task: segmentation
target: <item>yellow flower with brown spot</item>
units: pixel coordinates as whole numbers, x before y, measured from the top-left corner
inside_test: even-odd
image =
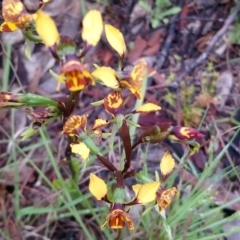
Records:
[[[123,109],[123,99],[121,93],[122,92],[120,92],[115,91],[111,93],[105,98],[104,99],[104,107],[106,111],[114,117],[117,115],[122,113]]]
[[[20,0],[3,0],[2,3],[2,14],[5,21],[1,24],[0,29],[0,31],[5,32],[10,32],[15,31],[19,29],[25,29],[30,23],[34,21],[34,19],[33,15],[28,13],[23,4]]]
[[[169,189],[164,189],[160,188],[156,193],[157,204],[159,208],[160,213],[162,211],[169,206],[172,201],[172,200],[174,196],[179,194],[178,190],[174,187]]]
[[[204,137],[204,135],[197,130],[189,127],[173,126],[170,133],[169,138],[178,141],[184,141],[193,140],[195,139]]]
[[[151,103],[146,103],[140,106],[134,111],[132,112],[135,113],[148,113],[155,112],[161,109],[161,107],[155,104]]]
[[[60,36],[58,30],[54,21],[48,14],[39,9],[36,14],[36,30],[42,41],[47,47],[52,47],[60,41]]]
[[[109,214],[107,216],[105,221],[101,227],[103,229],[108,222],[109,227],[113,229],[119,229],[123,228],[127,223],[127,225],[130,230],[133,230],[134,228],[133,220],[131,218],[128,213],[126,213],[122,204],[114,203]]]
[[[147,72],[147,64],[145,60],[143,59],[142,59],[138,61],[131,71],[125,71],[124,74],[124,79],[119,82],[121,82],[121,86],[129,89],[138,99],[142,99],[142,95],[141,90],[142,92],[142,86],[143,78],[146,76]]]
[[[99,81],[104,85],[113,89],[121,88],[122,89],[128,88],[138,99],[142,99],[142,84],[144,76],[146,76],[147,72],[147,65],[146,60],[142,59],[137,62],[135,66],[129,70],[130,69],[124,69],[123,72],[117,72],[113,69],[112,68],[103,66],[98,68],[92,72],[92,75]]]
[[[94,121],[92,129],[94,130],[98,130],[97,129],[108,125],[109,123],[109,121],[104,119],[102,119],[98,118],[100,119],[95,119],[95,121]]]
[[[76,115],[73,115],[68,118],[63,127],[62,135],[63,134],[73,136],[73,135],[77,135],[80,133],[78,132],[85,131],[86,133],[87,119],[87,115],[80,116]]]
[[[89,45],[94,46],[99,42],[103,29],[103,23],[101,13],[97,10],[90,10],[84,17],[82,23],[83,27],[82,34],[82,39],[88,43]]]
[[[65,78],[66,86],[70,91],[78,91],[82,90],[87,86],[90,84],[94,85],[94,83],[93,79],[91,75],[85,68],[81,62],[79,61],[75,55],[69,55],[63,65],[61,69],[61,77],[59,78]]]

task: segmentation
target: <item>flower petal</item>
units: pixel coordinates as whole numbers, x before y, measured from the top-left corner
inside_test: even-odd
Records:
[[[0,27],[0,31],[3,32],[12,32],[17,30],[21,28],[16,24],[17,23],[9,22],[6,21],[2,23]]]
[[[93,86],[94,84],[94,82],[91,74],[85,69],[84,65],[80,62],[79,61],[75,55],[69,55],[67,58],[65,57],[67,59],[64,63],[61,69],[61,75],[65,77],[66,85],[67,88],[71,91],[78,91],[82,90],[91,83]]]
[[[171,173],[174,168],[175,164],[175,161],[171,155],[169,151],[167,151],[163,156],[160,162],[160,170],[162,175],[165,176]]]
[[[25,7],[21,1],[19,0],[3,0],[2,3],[2,14],[5,21],[5,22],[2,23],[0,27],[0,31],[5,32],[10,32],[15,31],[19,29],[23,29],[26,25],[34,20],[33,15],[28,13],[25,8]]]
[[[142,185],[138,192],[137,197],[138,203],[141,204],[146,204],[156,199],[156,193],[158,189],[160,186],[160,182],[149,182],[151,183],[147,183],[143,185]]]
[[[102,127],[107,126],[109,123],[109,121],[104,119],[95,119],[92,129],[95,130]]]
[[[114,209],[116,210],[112,210],[107,216],[105,221],[101,227],[103,229],[108,221],[110,228],[115,229],[120,229],[124,227],[125,227],[125,222],[126,222],[129,229],[132,230],[134,229],[133,221],[129,215],[124,210],[120,209]]]
[[[110,88],[115,89],[119,87],[119,82],[117,78],[117,74],[115,70],[109,67],[103,67],[105,66],[101,67],[100,67],[94,70],[92,73],[93,76],[101,81],[101,83]]]
[[[179,194],[179,193],[175,187],[165,190],[161,189],[156,193],[157,197],[157,202],[159,209],[160,213],[162,211],[169,206],[170,202],[171,203],[174,196]]]
[[[136,197],[138,193],[140,188],[142,187],[142,184],[134,184],[136,185],[132,185],[132,188],[135,194]]]
[[[21,1],[19,0],[3,0],[2,3],[2,14],[5,21],[10,22],[17,24],[19,28],[23,28],[25,24],[30,23],[32,20],[33,22],[33,15],[28,13],[25,8],[25,7]]]
[[[51,47],[55,44],[59,42],[60,38],[59,33],[56,26],[54,21],[49,15],[45,13],[40,9],[37,11],[36,24],[36,30],[38,34],[41,38],[43,42],[47,47]]]
[[[107,40],[113,49],[118,52],[119,55],[121,56],[125,55],[126,49],[126,47],[123,35],[122,34],[118,29],[109,24],[106,24],[105,27],[105,31]]]
[[[90,10],[85,16],[83,19],[82,23],[83,25],[82,35],[82,39],[86,41],[89,45],[95,46],[99,41],[103,30],[103,23],[101,13],[97,10]]]
[[[2,13],[4,20],[8,21],[17,22],[18,22],[18,19],[22,14],[27,13],[27,12],[23,4],[20,0],[3,0],[2,3]]]
[[[139,60],[130,73],[127,71],[125,72],[127,80],[121,80],[120,82],[122,86],[128,88],[138,99],[142,99],[142,93],[141,95],[142,88],[142,84],[144,76],[147,74],[147,64],[145,60],[144,59],[140,59],[142,60]]]
[[[146,113],[155,112],[161,109],[161,107],[155,104],[151,103],[147,103],[145,104],[144,104],[138,107],[134,112],[135,113]]]
[[[174,140],[180,141],[184,141],[191,140],[204,137],[204,135],[197,130],[189,127],[173,126],[171,131],[169,137],[170,138]]]
[[[105,195],[106,197],[107,191],[107,186],[105,182],[100,178],[94,174],[92,173],[90,173],[90,177],[89,190],[92,194],[97,200],[101,200]]]
[[[74,153],[80,156],[84,161],[88,158],[90,151],[90,150],[84,143],[80,142],[81,143],[76,143],[78,144],[74,143],[70,144],[71,149],[72,153]]]
[[[81,131],[86,131],[87,119],[87,115],[77,116],[79,115],[73,115],[72,117],[71,115],[65,123],[63,127],[62,135],[63,134],[70,135],[78,134],[80,130]]]
[[[121,93],[116,91],[111,93],[105,98],[104,99],[104,107],[106,111],[114,117],[117,115],[122,113],[123,107],[123,99]]]

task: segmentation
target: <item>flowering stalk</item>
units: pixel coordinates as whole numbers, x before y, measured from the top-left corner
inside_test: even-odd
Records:
[[[0,92],[0,108],[19,107],[29,107],[46,106],[45,110],[39,111],[29,108],[25,109],[31,122],[29,128],[23,133],[24,140],[37,132],[36,127],[45,126],[55,119],[61,118],[63,125],[62,134],[67,136],[67,146],[65,150],[65,157],[68,162],[72,179],[78,179],[71,158],[72,154],[76,154],[82,161],[86,162],[90,154],[94,155],[110,172],[115,183],[108,187],[104,180],[90,172],[89,190],[98,201],[104,201],[110,205],[109,213],[103,223],[102,228],[107,224],[114,229],[120,229],[127,225],[130,230],[134,229],[133,221],[128,213],[130,207],[137,204],[143,205],[154,204],[159,214],[163,216],[165,229],[171,239],[171,230],[167,224],[165,214],[165,210],[171,203],[174,197],[179,194],[175,187],[167,188],[164,185],[168,178],[175,168],[175,161],[170,152],[166,151],[160,161],[159,167],[160,177],[157,172],[155,181],[132,167],[133,151],[141,144],[148,143],[152,144],[161,142],[167,138],[190,146],[192,154],[200,146],[195,140],[204,136],[195,129],[167,124],[161,124],[152,126],[144,130],[132,146],[129,130],[131,125],[141,128],[138,124],[130,121],[129,117],[135,114],[146,114],[159,111],[161,107],[153,103],[147,102],[131,112],[126,112],[124,107],[125,101],[123,91],[128,90],[136,99],[143,99],[142,92],[143,77],[147,76],[147,62],[142,58],[133,66],[125,69],[123,65],[127,49],[123,35],[118,29],[109,24],[103,24],[101,13],[97,10],[91,10],[85,15],[82,23],[83,29],[81,35],[84,48],[79,56],[76,43],[68,37],[61,36],[53,19],[41,9],[48,0],[42,0],[38,10],[33,14],[29,14],[20,0],[2,0],[4,22],[0,27],[0,31],[14,31],[20,29],[26,38],[35,42],[40,40],[52,54],[52,55],[60,64],[59,74],[53,73],[59,84],[64,83],[69,95],[65,101],[57,102],[49,98],[33,94],[17,94],[5,92]],[[95,81],[113,90],[105,98],[98,101],[95,105],[101,105],[109,115],[108,119],[95,119],[92,127],[88,127],[88,115],[73,115],[74,110],[78,104],[80,93],[89,85],[95,85]],[[119,66],[117,70],[107,66],[98,66],[91,74],[83,63],[83,58],[87,52],[99,42],[103,29],[109,44],[119,57]],[[107,157],[103,156],[98,147],[106,135],[111,136],[109,146],[113,145],[118,132],[123,148],[120,167],[116,167]],[[132,186],[134,197],[126,202],[127,197],[125,190],[126,179],[134,176],[138,183]],[[106,133],[102,128],[108,126],[112,127],[110,133]],[[38,35],[34,35],[35,29]]]
[[[28,93],[24,94],[16,93],[12,93],[0,91],[0,107],[4,108],[8,108],[12,107],[16,108],[21,107],[30,107],[45,106],[49,107],[50,106],[57,107],[58,105],[59,104],[55,101],[47,97],[41,96],[36,94]]]

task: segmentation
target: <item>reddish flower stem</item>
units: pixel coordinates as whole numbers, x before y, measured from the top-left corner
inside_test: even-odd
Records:
[[[65,104],[65,107],[63,111],[63,125],[64,125],[68,118],[72,113],[74,109],[78,103],[78,102],[80,91],[74,91],[76,92],[71,92]],[[67,146],[65,150],[65,156],[69,166],[69,168],[71,172],[73,179],[75,178],[75,174],[76,174],[72,165],[71,160],[71,156],[72,152],[71,151],[71,147],[70,145],[75,141],[75,137],[68,136],[68,141]]]
[[[97,156],[99,160],[107,169],[113,173],[117,171],[118,171],[116,167],[105,157],[100,155],[97,155]]]
[[[125,188],[125,184],[124,177],[122,171],[117,170],[117,171],[114,172],[114,175],[116,179],[116,188]]]

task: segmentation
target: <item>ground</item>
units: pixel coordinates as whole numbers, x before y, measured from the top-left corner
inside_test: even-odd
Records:
[[[161,110],[153,114],[141,115],[138,124],[145,128],[158,124],[170,124],[195,128],[205,135],[199,142],[201,146],[200,150],[192,156],[184,155],[187,150],[186,145],[172,142],[168,140],[160,144],[143,147],[134,153],[133,167],[138,171],[144,164],[144,152],[148,150],[148,173],[154,176],[161,157],[166,150],[170,150],[178,160],[174,175],[169,181],[170,186],[177,186],[181,195],[168,213],[168,224],[173,229],[174,239],[203,239],[208,236],[212,239],[239,239],[239,235],[230,235],[230,228],[239,225],[239,214],[240,209],[239,188],[239,124],[240,120],[239,101],[240,91],[239,38],[240,3],[232,0],[176,0],[171,2],[166,0],[120,1],[73,1],[53,0],[43,8],[53,17],[61,34],[72,37],[80,50],[83,46],[80,35],[82,28],[81,21],[87,10],[96,9],[101,11],[104,22],[114,25],[123,33],[127,47],[127,54],[124,60],[124,67],[133,66],[139,59],[144,58],[148,64],[149,77],[147,83],[144,102],[151,102],[161,106]],[[112,239],[151,239],[155,238],[170,239],[162,225],[163,220],[159,216],[151,215],[161,222],[161,226],[148,219],[143,220],[133,233],[125,231],[120,235],[117,231],[101,230],[100,226],[107,213],[97,209],[103,209],[105,205],[95,201],[88,193],[89,172],[98,172],[104,179],[109,178],[108,172],[99,162],[85,166],[81,165],[80,176],[77,186],[73,186],[68,181],[64,187],[56,179],[69,177],[70,170],[65,159],[66,139],[62,133],[62,122],[55,121],[40,133],[33,136],[25,141],[21,141],[20,135],[30,122],[24,109],[0,110],[0,177],[1,239]],[[20,30],[12,33],[1,33],[1,54],[0,75],[2,79],[1,90],[16,93],[28,92],[42,95],[58,101],[65,99],[69,92],[64,85],[57,91],[57,82],[49,72],[49,68],[59,73],[59,64],[43,44],[34,44],[29,47],[30,55],[24,49],[24,38]],[[94,109],[91,104],[104,98],[111,91],[103,86],[90,86],[82,92],[74,113],[79,115],[88,114],[88,121],[91,125],[96,118],[110,118],[101,106]],[[94,68],[93,64],[117,67],[118,56],[108,45],[104,35],[99,44],[84,57],[85,66],[91,72]],[[126,112],[134,110],[136,98],[127,91],[123,93],[126,100]],[[33,12],[37,10],[38,1],[23,1],[27,10]],[[106,154],[115,164],[119,163],[121,154],[111,150]],[[136,207],[130,211],[136,223],[141,216],[142,209]],[[59,191],[65,192],[66,188],[70,189],[67,195],[61,198]],[[103,149],[109,149],[109,142],[102,142]],[[178,218],[178,211],[182,211],[182,218]],[[35,111],[41,111],[42,107],[37,107]],[[130,179],[129,186],[136,180]],[[137,130],[135,134],[139,135],[141,131]],[[82,161],[75,157],[78,163]],[[148,224],[152,224],[151,231]]]

